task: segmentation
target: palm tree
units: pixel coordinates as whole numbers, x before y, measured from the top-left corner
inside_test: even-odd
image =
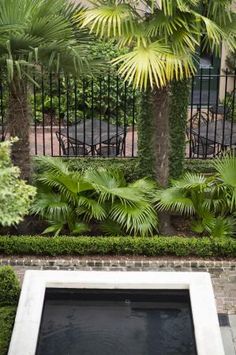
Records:
[[[142,90],[151,90],[152,116],[153,116],[151,145],[154,153],[154,172],[159,183],[163,186],[168,185],[169,171],[169,125],[168,118],[169,96],[169,85],[172,81],[190,77],[195,73],[198,62],[195,51],[200,48],[209,49],[218,54],[222,41],[226,42],[231,49],[235,48],[236,16],[231,10],[232,0],[161,0],[157,1],[145,0],[130,1],[124,0],[93,0],[90,7],[78,14],[82,28],[86,27],[98,36],[104,38],[116,37],[120,46],[129,48],[129,52],[113,60],[113,64],[119,66],[119,74],[130,84]]]
[[[29,140],[30,118],[30,111],[28,103],[28,98],[29,84],[33,82],[33,70],[41,70],[43,66],[50,70],[60,70],[73,72],[76,75],[83,73],[89,68],[88,57],[89,36],[86,30],[78,29],[77,22],[74,15],[82,8],[80,6],[72,4],[66,0],[0,0],[0,67],[7,72],[7,77],[9,84],[8,126],[8,130],[11,136],[18,136],[19,140],[14,146],[12,150],[13,162],[21,168],[21,174],[23,178],[29,179],[30,175],[30,147]]]

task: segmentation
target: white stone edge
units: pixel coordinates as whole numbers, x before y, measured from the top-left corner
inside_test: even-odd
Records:
[[[47,287],[62,288],[119,289],[189,289],[190,295],[196,342],[198,355],[225,355],[222,341],[214,296],[210,275],[208,273],[196,272],[145,272],[77,271],[34,271],[28,270],[25,275],[19,302],[12,336],[10,345],[8,355],[35,355],[42,312],[44,300],[45,291]]]

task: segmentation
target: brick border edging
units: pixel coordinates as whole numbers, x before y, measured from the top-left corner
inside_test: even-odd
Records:
[[[163,260],[147,260],[131,259],[123,260],[118,258],[110,259],[106,258],[102,259],[102,257],[98,260],[91,257],[81,259],[73,257],[72,259],[66,258],[67,259],[61,258],[28,258],[13,257],[9,258],[0,258],[0,265],[20,266],[33,267],[46,267],[60,269],[63,267],[72,268],[80,268],[89,267],[93,268],[115,267],[113,268],[121,267],[129,269],[129,268],[134,267],[135,269],[142,268],[140,269],[151,268],[167,268],[182,269],[187,268],[203,270],[214,269],[227,269],[236,270],[236,261],[232,260],[229,261],[225,260],[220,261],[218,260],[187,260],[183,259]]]
[[[209,272],[211,276],[213,286],[215,295],[218,313],[236,314],[236,260],[213,260],[195,259],[193,260],[181,258],[183,259],[152,259],[144,258],[144,261],[139,258],[122,259],[122,257],[107,257],[96,259],[96,257],[77,257],[67,258],[49,257],[39,258],[31,256],[25,257],[14,256],[10,257],[0,256],[0,266],[9,265],[14,268],[21,282],[22,282],[26,270],[42,270],[99,271],[119,271],[123,272],[136,271],[150,271],[191,272]]]

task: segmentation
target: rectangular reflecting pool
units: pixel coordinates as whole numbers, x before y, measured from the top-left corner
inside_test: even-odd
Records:
[[[225,355],[220,331],[211,279],[209,273],[193,272],[152,272],[82,271],[30,271],[26,272],[20,297],[8,355],[183,355]]]
[[[195,341],[189,293],[188,291],[148,290],[144,291],[122,290],[86,290],[46,289],[45,299],[36,355],[100,355],[197,355]]]

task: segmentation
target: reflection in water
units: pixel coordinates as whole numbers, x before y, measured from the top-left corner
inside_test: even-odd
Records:
[[[149,355],[196,355],[194,337],[192,326],[191,312],[188,302],[177,302],[179,303],[137,301],[129,300],[126,295],[124,299],[112,300],[93,300],[69,299],[48,299],[45,303],[40,333],[37,355]]]

